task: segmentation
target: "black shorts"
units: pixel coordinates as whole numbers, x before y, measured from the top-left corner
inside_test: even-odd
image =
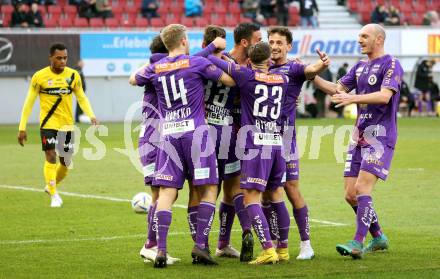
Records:
[[[42,144],[42,149],[43,151],[56,149],[59,153],[67,153],[72,154],[74,149],[74,135],[72,131],[61,131],[49,129],[40,129],[40,133]]]

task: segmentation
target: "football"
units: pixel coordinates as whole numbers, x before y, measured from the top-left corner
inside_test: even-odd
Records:
[[[151,195],[145,192],[141,192],[139,193],[138,193],[132,198],[131,203],[134,212],[139,213],[147,213],[152,201],[152,199]]]

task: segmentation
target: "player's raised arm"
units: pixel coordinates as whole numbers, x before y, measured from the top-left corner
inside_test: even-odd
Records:
[[[307,79],[312,80],[317,75],[324,70],[330,65],[330,59],[326,53],[322,52],[318,49],[316,51],[319,56],[319,60],[315,63],[307,66],[304,70]]]
[[[99,125],[99,122],[96,117],[93,111],[89,101],[83,90],[82,84],[78,73],[76,71],[75,73],[75,79],[73,89],[73,91],[77,99],[79,105],[86,115],[90,118],[93,125]]]
[[[212,54],[218,51],[224,50],[226,47],[226,41],[224,38],[220,37],[216,37],[215,39],[200,51],[193,55],[196,56],[207,57]]]
[[[136,77],[140,75],[145,69],[145,68],[149,66],[149,63],[146,64],[139,68],[134,72],[130,75],[129,80],[129,84],[135,86],[143,86],[138,84]]]
[[[394,93],[391,89],[385,88],[381,88],[381,91],[375,92],[368,94],[357,95],[345,93],[335,94],[332,97],[332,102],[337,103],[336,107],[348,105],[353,103],[358,104],[375,104],[379,105],[388,104],[389,101]]]
[[[31,83],[29,87],[28,93],[24,103],[22,111],[20,120],[18,137],[18,141],[21,146],[24,146],[24,141],[27,141],[26,127],[29,116],[31,112],[37,96],[39,89],[39,85],[37,82],[37,77],[34,75],[32,78]]]
[[[231,67],[236,64],[231,63],[233,62],[228,62],[217,57],[213,55],[209,55],[208,58],[211,62],[225,72],[224,73],[220,78],[219,81],[223,84],[230,87],[236,86],[236,84],[233,78],[229,75],[231,72]]]

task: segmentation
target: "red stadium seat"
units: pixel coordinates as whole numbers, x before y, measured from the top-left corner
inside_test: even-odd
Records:
[[[194,26],[193,19],[193,18],[182,16],[181,21],[180,20],[181,24],[182,24],[187,27],[190,28]]]
[[[289,7],[289,15],[298,15],[299,13],[299,11],[297,7],[293,6]]]
[[[46,28],[54,28],[58,26],[57,21],[55,19],[51,18],[45,18],[43,21]]]
[[[423,15],[421,14],[414,14],[410,21],[411,24],[414,25],[422,25],[423,21]]]
[[[293,16],[292,14],[289,18],[289,20],[288,25],[291,26],[298,26],[300,21],[299,15]]]
[[[92,18],[89,20],[89,24],[91,28],[103,28],[104,26],[104,20],[101,18]]]
[[[214,2],[206,2],[205,6],[203,8],[203,12],[211,13],[215,12],[215,6]]]
[[[269,18],[267,18],[266,21],[266,25],[269,26],[273,26],[278,24],[277,18],[273,17]]]
[[[141,28],[146,28],[148,25],[148,21],[147,19],[142,17],[139,17],[135,19],[135,23],[136,27]]]
[[[413,3],[413,11],[415,11],[417,13],[425,13],[427,10],[426,6],[422,3]]]
[[[225,26],[232,27],[237,25],[238,23],[239,18],[234,17],[226,16],[225,21]]]
[[[78,13],[77,8],[76,6],[72,5],[67,5],[63,7],[63,10],[64,14],[69,14],[69,16],[76,15]]]
[[[111,28],[117,28],[119,25],[119,20],[115,18],[106,18],[104,21],[106,27]]]
[[[228,13],[235,14],[241,14],[241,9],[239,4],[237,3],[232,3],[232,2],[229,4]]]
[[[53,5],[52,6],[48,6],[47,9],[48,13],[50,13],[50,14],[55,16],[55,17],[59,18],[60,15],[62,11],[61,6],[57,6]]]
[[[220,26],[224,26],[225,24],[225,17],[217,16],[216,17],[215,15],[211,17],[210,25],[211,24]]]
[[[199,17],[195,19],[195,26],[198,27],[203,27],[203,28],[210,24],[216,24],[211,21],[212,22],[208,22],[208,20],[204,17]]]
[[[360,18],[361,22],[367,24],[365,23],[370,23],[371,21],[371,12],[367,11],[360,13]]]
[[[12,14],[14,10],[14,7],[11,5],[2,5],[1,8],[1,12],[5,14]]]
[[[412,12],[413,10],[412,6],[408,4],[404,3],[402,3],[399,8],[402,13],[408,12]]]
[[[172,14],[176,17],[178,17],[184,14],[185,12],[185,10],[183,6],[175,5],[177,6],[173,5],[169,7],[169,9]]]
[[[129,5],[125,6],[125,12],[131,17],[136,18],[139,13],[140,13],[140,9],[139,8],[132,5],[128,6]]]
[[[72,27],[73,22],[71,18],[59,18],[58,23],[59,27],[64,28],[68,28]]]
[[[227,13],[226,6],[221,4],[216,4],[214,7],[214,12],[218,14],[223,14],[223,15]]]
[[[120,26],[126,28],[131,28],[135,26],[134,21],[134,19],[132,18],[122,18],[120,21]]]
[[[151,27],[158,28],[162,28],[164,25],[164,20],[161,18],[152,18],[150,21],[150,23]]]
[[[165,6],[163,2],[158,8],[157,13],[158,11],[158,14],[162,15],[166,15],[168,13],[169,9],[170,6],[166,5]]]
[[[89,24],[86,18],[75,18],[73,23],[74,27],[81,28],[85,28],[89,27]]]

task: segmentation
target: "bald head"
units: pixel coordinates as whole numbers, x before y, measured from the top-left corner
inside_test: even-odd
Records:
[[[367,32],[376,38],[379,36],[382,37],[383,41],[385,41],[386,37],[385,29],[380,25],[378,24],[372,23],[364,26],[361,30],[362,33],[362,31]]]

